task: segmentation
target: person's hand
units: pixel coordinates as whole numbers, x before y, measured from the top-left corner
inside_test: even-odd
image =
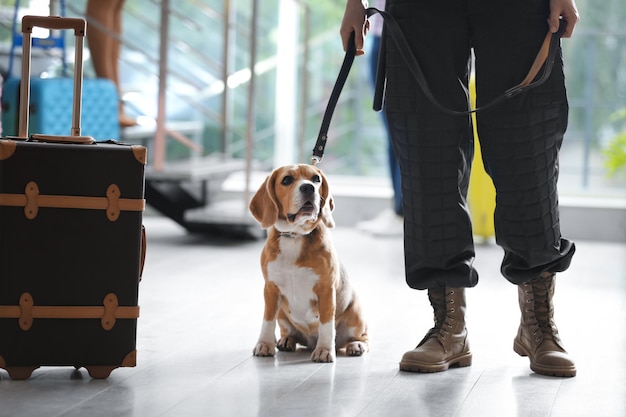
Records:
[[[346,7],[340,29],[340,33],[344,51],[346,51],[349,39],[352,32],[355,33],[356,56],[363,55],[364,38],[369,28],[369,23],[365,11],[368,6],[367,0],[347,0]]]
[[[558,30],[559,24],[559,19],[561,18],[567,22],[567,26],[562,36],[565,38],[570,38],[574,31],[575,26],[578,22],[580,18],[578,12],[575,2],[575,0],[550,0],[550,14],[548,21],[550,27],[550,31],[554,33]]]

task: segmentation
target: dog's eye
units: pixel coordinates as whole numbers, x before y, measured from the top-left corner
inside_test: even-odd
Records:
[[[311,179],[312,182],[316,183],[320,183],[321,181],[321,177],[318,175],[314,175]]]
[[[294,181],[294,177],[292,176],[286,176],[282,179],[281,184],[286,186],[292,184]]]

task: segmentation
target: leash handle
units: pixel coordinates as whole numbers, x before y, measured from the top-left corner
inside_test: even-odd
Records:
[[[544,83],[551,73],[561,37],[567,27],[567,21],[561,20],[557,33],[548,32],[540,50],[528,74],[521,83],[507,90],[501,95],[490,102],[478,108],[471,109],[461,111],[449,109],[439,103],[432,93],[420,66],[395,18],[387,12],[374,8],[367,8],[365,11],[368,18],[378,13],[384,20],[383,36],[389,35],[394,43],[420,88],[432,104],[443,112],[452,115],[469,115],[486,109]],[[356,54],[355,39],[355,33],[352,32],[341,68],[325,111],[319,133],[311,155],[312,166],[322,162],[324,152],[328,137],[328,132],[333,113],[344,85],[346,81]],[[378,111],[382,110],[384,98],[384,90],[386,74],[383,55],[385,42],[382,42],[379,56],[374,97],[374,110]],[[544,68],[541,76],[535,80],[541,68]],[[466,88],[461,84],[462,88]]]
[[[486,109],[544,83],[550,75],[558,50],[560,39],[566,28],[567,24],[565,20],[560,20],[559,29],[554,34],[548,31],[541,48],[524,80],[519,84],[507,90],[501,95],[478,108],[472,109],[468,103],[469,110],[452,110],[440,104],[431,91],[422,70],[401,29],[394,17],[386,11],[382,11],[375,8],[367,8],[366,13],[368,18],[375,14],[379,14],[384,20],[385,29],[412,73],[417,83],[430,102],[441,111],[451,115],[469,115]],[[384,65],[384,57],[379,57],[374,104],[374,110],[380,111],[383,106],[385,72]],[[543,69],[541,76],[535,80],[542,67]],[[463,89],[467,88],[458,80]]]

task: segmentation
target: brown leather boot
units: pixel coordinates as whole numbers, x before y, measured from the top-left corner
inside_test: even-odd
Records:
[[[429,300],[433,308],[435,325],[426,335],[416,348],[404,354],[400,363],[400,370],[412,372],[437,372],[444,371],[453,366],[463,367],[471,365],[472,358],[467,337],[467,330],[465,324],[465,303],[464,288],[457,288],[441,287],[428,289]]]
[[[571,377],[576,376],[576,369],[573,361],[563,347],[555,324],[553,319],[554,309],[552,300],[554,292],[555,283],[554,274],[541,277],[537,280],[518,286],[519,302],[522,315],[517,336],[514,341],[514,351],[521,356],[528,356],[530,360],[530,367],[534,372],[548,376]]]

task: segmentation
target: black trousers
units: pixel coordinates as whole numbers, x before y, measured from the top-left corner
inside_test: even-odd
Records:
[[[386,38],[386,111],[391,130],[394,149],[399,161],[402,176],[405,225],[405,263],[407,283],[413,288],[424,289],[437,286],[470,287],[478,283],[478,274],[472,265],[475,255],[470,217],[466,202],[474,146],[470,116],[451,116],[435,108],[423,94],[391,40]],[[568,268],[576,246],[560,234],[557,188],[558,172],[558,154],[567,125],[568,108],[560,50],[551,75],[543,85],[477,115],[477,126],[485,168],[493,180],[497,192],[495,218],[496,241],[504,250],[501,272],[512,283],[519,284],[533,280],[543,272],[560,272]],[[549,0],[389,0],[388,10],[397,20],[423,70],[432,92],[444,106],[457,110],[467,109],[467,97],[464,87],[468,86],[471,51],[475,54],[477,105],[488,102],[522,80],[527,74],[548,30]]]

